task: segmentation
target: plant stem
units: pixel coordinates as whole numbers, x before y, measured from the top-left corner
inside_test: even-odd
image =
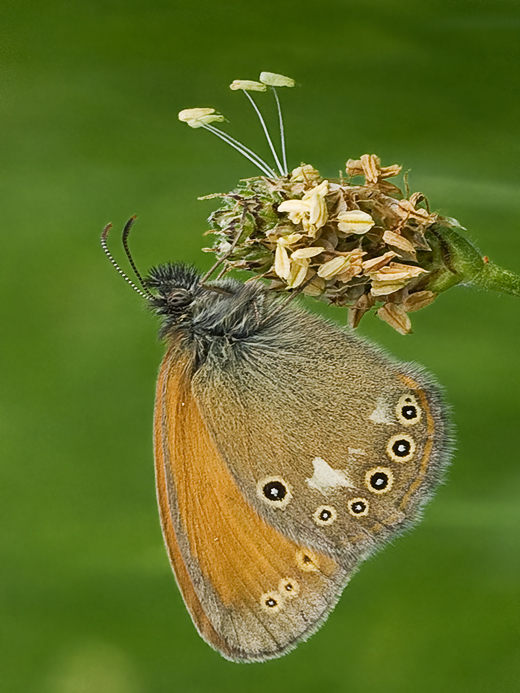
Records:
[[[428,239],[431,249],[430,257],[425,260],[424,266],[430,273],[423,286],[435,293],[441,293],[457,284],[465,285],[512,295],[520,298],[520,277],[514,273],[501,268],[494,263],[483,257],[471,242],[452,227],[437,225],[430,230]]]
[[[520,298],[520,276],[499,267],[491,261],[484,265],[483,269],[466,283],[469,285],[487,290],[491,290],[512,295]]]

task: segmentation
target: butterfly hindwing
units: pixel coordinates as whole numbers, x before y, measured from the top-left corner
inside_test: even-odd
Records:
[[[193,362],[187,353],[171,347],[164,360],[158,382],[155,416],[155,446],[157,489],[164,537],[179,586],[194,621],[201,635],[227,658],[240,661],[253,661],[278,656],[314,631],[332,608],[348,578],[349,572],[332,557],[293,540],[268,523],[246,499],[218,450],[201,414],[191,381]]]
[[[215,352],[193,377],[193,388],[208,426],[227,465],[248,501],[269,523],[292,540],[332,555],[350,570],[354,564],[412,522],[438,482],[450,456],[448,428],[437,387],[417,367],[393,361],[377,349],[320,318],[292,309],[284,311],[283,321],[274,321],[260,332],[224,351]]]

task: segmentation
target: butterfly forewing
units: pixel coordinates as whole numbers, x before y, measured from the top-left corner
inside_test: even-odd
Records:
[[[348,577],[348,572],[333,558],[293,540],[265,521],[240,491],[202,416],[191,383],[192,361],[188,353],[172,347],[164,359],[158,383],[155,416],[155,444],[157,487],[164,536],[179,586],[199,632],[214,647],[230,659],[249,661],[260,660],[279,655],[313,632],[336,601]]]

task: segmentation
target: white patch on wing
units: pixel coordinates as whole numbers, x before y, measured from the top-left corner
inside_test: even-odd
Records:
[[[330,489],[340,487],[355,488],[354,484],[348,477],[346,472],[342,470],[335,470],[326,462],[321,458],[317,457],[313,459],[314,475],[306,480],[309,487],[313,488],[325,493]]]
[[[377,404],[375,409],[369,417],[370,420],[376,423],[389,425],[393,423],[392,416],[388,404],[387,400],[383,397],[378,399]]]
[[[354,448],[349,447],[348,449],[349,457],[350,455],[354,456],[365,455],[367,454],[366,451],[362,449]]]

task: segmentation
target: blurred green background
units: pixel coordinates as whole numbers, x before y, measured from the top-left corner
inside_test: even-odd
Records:
[[[424,363],[446,388],[458,430],[458,449],[448,484],[441,488],[417,529],[362,566],[323,630],[288,656],[265,664],[237,665],[223,660],[197,636],[174,584],[161,539],[154,493],[151,432],[155,378],[163,347],[156,340],[157,323],[111,267],[99,248],[99,231],[111,220],[118,231],[133,212],[140,214],[133,236],[133,252],[141,269],[169,259],[190,260],[207,269],[211,258],[200,251],[207,216],[216,204],[196,201],[197,196],[233,188],[238,179],[256,174],[249,163],[204,131],[193,131],[177,121],[177,111],[191,106],[215,106],[229,117],[228,131],[263,153],[266,145],[243,96],[226,88],[234,78],[256,78],[262,69],[294,76],[300,86],[283,92],[290,164],[311,163],[327,176],[335,176],[348,158],[376,152],[386,165],[398,162],[410,171],[411,188],[426,193],[432,208],[459,219],[482,251],[501,265],[520,272],[520,7],[517,0],[321,0],[244,2],[140,0],[3,2],[0,35],[3,93],[1,101],[2,333],[0,508],[0,690],[32,693],[303,692],[312,691],[509,693],[520,690],[520,471],[518,449],[520,402],[519,300],[457,288],[414,317],[414,335],[403,338],[372,316],[359,328],[401,358]],[[311,305],[345,323],[345,312]]]

